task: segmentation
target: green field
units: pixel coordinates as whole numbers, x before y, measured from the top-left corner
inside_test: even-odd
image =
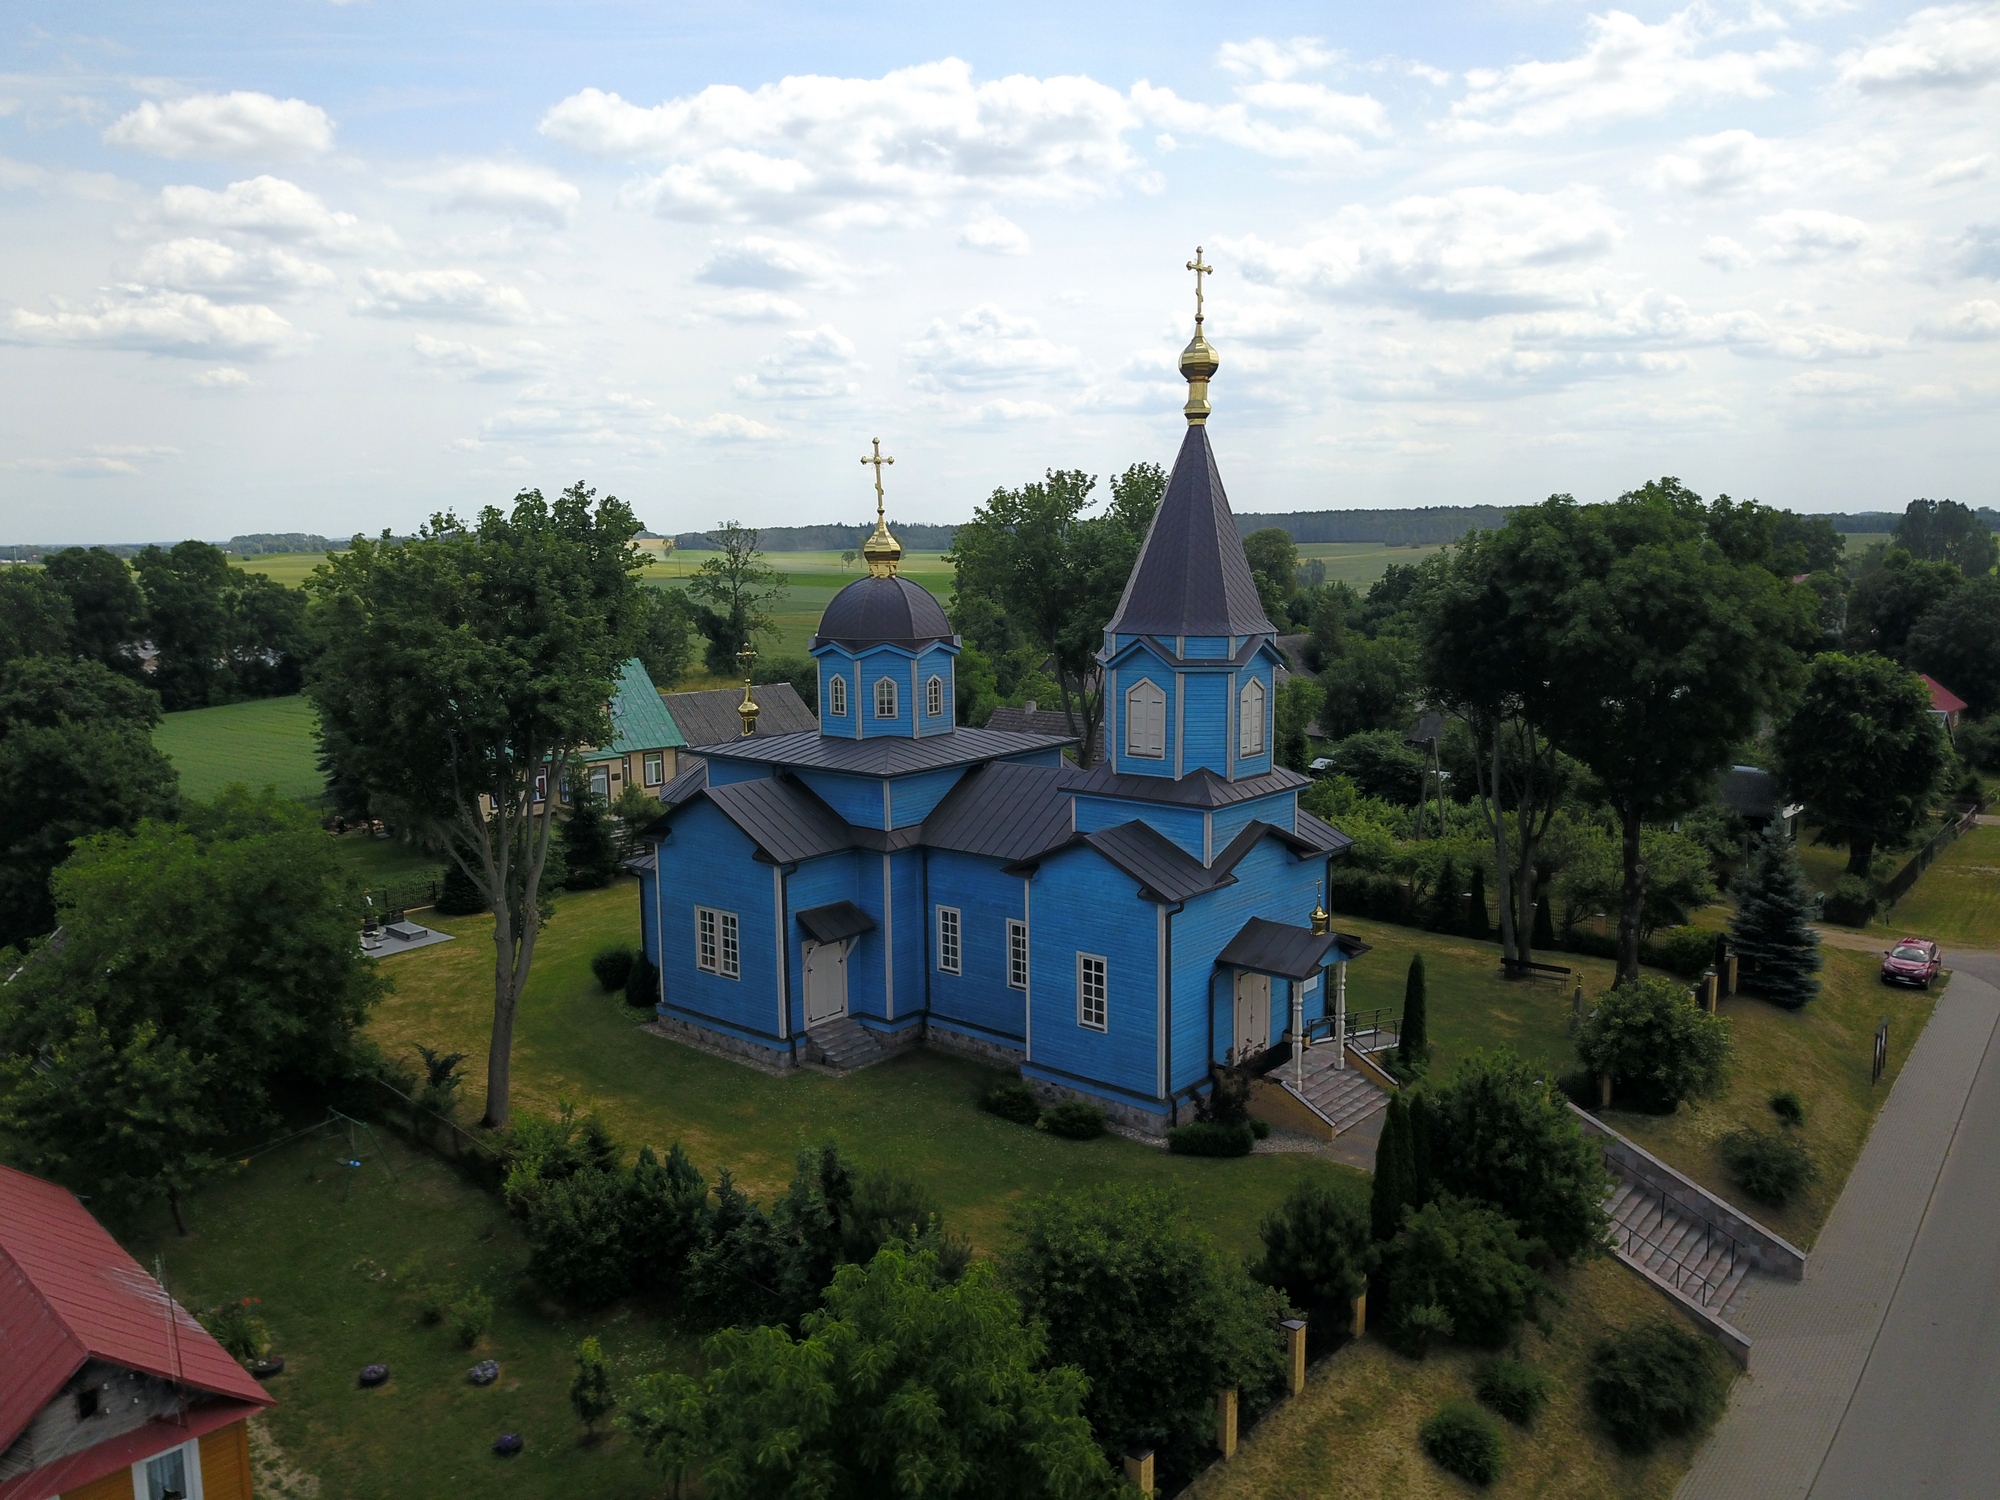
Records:
[[[2000,950],[2000,827],[1984,824],[1962,835],[1923,873],[1909,893],[1869,929],[1883,928],[1884,936],[1909,934],[1933,938],[1946,944],[1984,950]]]
[[[315,713],[305,696],[291,696],[167,714],[153,736],[155,743],[179,772],[182,794],[200,800],[211,799],[231,783],[242,782],[256,789],[270,784],[286,797],[317,798],[323,791],[324,779],[316,765]]]
[[[328,553],[300,553],[296,554],[272,554],[230,559],[231,565],[253,574],[264,574],[283,586],[296,587],[302,584],[312,571],[327,559]]]
[[[759,649],[765,656],[803,655],[820,619],[835,593],[856,579],[867,576],[866,568],[858,563],[843,568],[837,553],[769,553],[764,560],[785,577],[783,592],[771,610],[778,626],[774,634],[759,639]],[[938,553],[906,552],[900,574],[919,584],[948,604],[955,575]],[[712,552],[675,553],[667,562],[649,564],[642,577],[659,586],[681,588]],[[679,684],[684,689],[712,684],[704,678]]]
[[[1445,549],[1444,545],[1390,546],[1379,543],[1311,543],[1298,545],[1297,551],[1301,560],[1316,559],[1325,561],[1328,580],[1345,582],[1362,594],[1393,565],[1411,565]]]

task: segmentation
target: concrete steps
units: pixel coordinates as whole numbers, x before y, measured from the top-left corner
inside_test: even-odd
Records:
[[[1344,1069],[1335,1067],[1337,1052],[1332,1046],[1309,1048],[1302,1059],[1302,1078],[1295,1082],[1292,1064],[1288,1059],[1265,1075],[1305,1105],[1337,1134],[1347,1131],[1388,1105],[1388,1094],[1352,1065]]]
[[[1620,1178],[1605,1206],[1612,1223],[1614,1248],[1619,1257],[1673,1285],[1691,1300],[1726,1320],[1726,1311],[1752,1268],[1747,1254],[1728,1236],[1682,1205],[1631,1179]]]
[[[890,1055],[875,1036],[850,1016],[841,1016],[808,1028],[805,1034],[807,1052],[811,1059],[839,1071],[850,1071],[882,1061]]]

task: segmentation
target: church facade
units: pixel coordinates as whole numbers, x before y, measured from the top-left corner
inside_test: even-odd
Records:
[[[1337,1024],[1345,962],[1365,948],[1331,930],[1319,898],[1328,863],[1351,841],[1296,804],[1306,778],[1275,763],[1276,629],[1260,605],[1208,438],[1206,387],[1217,366],[1199,316],[1181,367],[1190,384],[1187,430],[1162,501],[1100,649],[1109,755],[1087,772],[1063,759],[1067,738],[957,726],[953,672],[960,645],[935,597],[897,574],[900,551],[883,518],[877,462],[878,527],[863,549],[871,573],[835,596],[810,647],[820,671],[818,731],[744,735],[694,750],[701,761],[667,788],[640,879],[644,948],[662,975],[658,1015],[666,1029],[778,1068],[843,1053],[834,1039],[859,1029],[877,1046],[937,1045],[1015,1066],[1046,1096],[1075,1095],[1101,1104],[1130,1128],[1163,1131],[1208,1084],[1210,1064],[1282,1058]]]

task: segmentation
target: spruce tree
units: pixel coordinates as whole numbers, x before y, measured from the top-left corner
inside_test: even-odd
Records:
[[[1410,1173],[1407,1189],[1407,1201],[1412,1206],[1420,1208],[1433,1198],[1433,1165],[1437,1117],[1425,1092],[1419,1091],[1409,1099],[1407,1111],[1407,1136]]]
[[[452,916],[475,915],[489,910],[489,904],[478,886],[464,871],[456,859],[447,858],[441,889],[434,908],[439,914]]]
[[[1552,918],[1552,905],[1547,885],[1538,888],[1532,925],[1531,948],[1549,950],[1554,948],[1556,944]]]
[[[1370,1208],[1371,1233],[1377,1243],[1388,1243],[1400,1229],[1402,1210],[1409,1198],[1411,1161],[1408,1134],[1409,1110],[1400,1094],[1391,1095],[1382,1131],[1378,1141]]]
[[[586,785],[575,788],[570,814],[561,829],[561,850],[567,870],[565,886],[573,891],[606,887],[616,878],[619,859],[616,832],[603,799]]]
[[[1490,940],[1491,930],[1487,902],[1485,865],[1475,864],[1472,875],[1465,932],[1466,937],[1481,941]]]
[[[1422,953],[1412,956],[1406,981],[1405,1002],[1399,1034],[1398,1059],[1399,1068],[1405,1077],[1417,1076],[1425,1070],[1428,1060],[1427,1009],[1425,968]]]
[[[1440,869],[1432,895],[1431,927],[1438,932],[1456,935],[1463,925],[1460,903],[1461,898],[1457,888],[1459,877],[1454,860],[1447,855]]]
[[[1814,999],[1820,990],[1816,974],[1821,965],[1818,935],[1811,925],[1812,899],[1792,840],[1775,821],[1767,827],[1754,852],[1751,868],[1740,889],[1737,912],[1730,925],[1730,940],[1742,964],[1741,985],[1777,1003],[1796,1008]]]

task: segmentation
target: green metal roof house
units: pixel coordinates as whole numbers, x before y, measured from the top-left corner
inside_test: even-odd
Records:
[[[624,662],[610,705],[614,735],[611,743],[586,752],[581,758],[590,784],[601,797],[614,801],[628,785],[656,792],[679,773],[679,754],[688,746],[641,661],[635,657]]]

